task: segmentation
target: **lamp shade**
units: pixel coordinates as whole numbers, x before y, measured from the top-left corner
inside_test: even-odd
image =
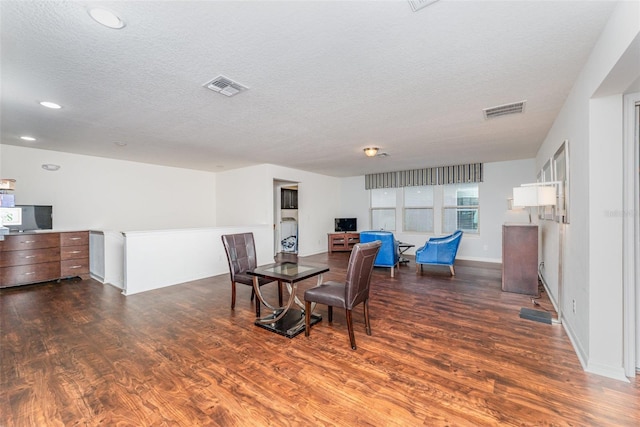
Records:
[[[554,186],[534,185],[529,186],[513,187],[513,207],[519,207],[548,206],[556,204],[556,190]]]

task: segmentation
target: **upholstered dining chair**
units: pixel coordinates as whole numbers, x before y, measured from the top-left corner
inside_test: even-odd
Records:
[[[226,253],[230,272],[231,286],[232,290],[231,295],[231,308],[234,309],[236,300],[236,283],[244,284],[252,287],[251,300],[253,301],[255,294],[253,287],[254,276],[249,275],[246,272],[257,267],[257,261],[254,237],[252,233],[238,233],[240,234],[222,235],[221,237]],[[282,282],[278,281],[278,293],[279,305],[282,306]],[[259,287],[274,281],[272,280],[263,278],[259,278]],[[256,297],[256,316],[260,317],[260,302]]]
[[[355,244],[350,256],[346,274],[346,279],[344,283],[329,281],[305,291],[304,295],[305,305],[305,337],[310,335],[311,302],[328,305],[328,321],[332,323],[333,315],[333,307],[345,308],[347,325],[351,348],[356,351],[356,345],[352,320],[352,309],[362,302],[364,307],[365,329],[367,335],[371,335],[371,330],[369,316],[369,293],[374,261],[382,244],[380,241]]]

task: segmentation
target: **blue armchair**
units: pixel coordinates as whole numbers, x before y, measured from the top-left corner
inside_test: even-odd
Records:
[[[366,243],[378,240],[382,242],[382,245],[378,253],[374,262],[374,267],[384,267],[391,268],[391,277],[394,277],[394,268],[399,265],[399,255],[398,242],[395,238],[392,232],[386,231],[362,231],[360,234],[360,243]]]
[[[424,246],[416,250],[415,257],[417,272],[422,272],[422,264],[427,264],[448,265],[450,269],[452,276],[455,275],[454,266],[454,262],[463,233],[460,229],[450,235],[443,237],[433,237],[428,240]]]

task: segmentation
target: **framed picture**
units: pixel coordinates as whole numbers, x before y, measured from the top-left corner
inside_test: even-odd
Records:
[[[554,179],[557,182],[556,187],[556,197],[557,197],[555,210],[554,221],[561,223],[569,223],[569,146],[568,140],[565,140],[558,149],[551,159]]]
[[[542,182],[553,182],[554,178],[552,164],[552,159],[549,159],[544,165],[541,172],[542,174]],[[553,220],[555,215],[554,206],[542,206],[541,209],[543,213],[542,215],[542,219],[547,220]]]

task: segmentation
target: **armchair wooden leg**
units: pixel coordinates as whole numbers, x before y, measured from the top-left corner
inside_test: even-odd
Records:
[[[311,309],[311,302],[309,301],[305,301],[305,336],[309,337],[310,333],[310,329]]]
[[[354,335],[352,320],[352,315],[351,310],[347,309],[346,310],[346,317],[349,336],[351,348],[354,350],[356,350],[355,336]]]
[[[452,276],[455,276],[454,266],[452,265],[449,266],[450,270]]]
[[[365,324],[365,328],[367,335],[371,336],[371,330],[369,316],[369,301],[368,299],[364,301],[364,310]]]
[[[332,306],[328,306],[328,322],[331,323],[333,318],[333,308]]]
[[[420,264],[416,263],[416,271],[417,275],[418,273],[422,273],[422,264]]]
[[[395,269],[393,265],[391,268],[391,278],[394,278],[394,271]]]

